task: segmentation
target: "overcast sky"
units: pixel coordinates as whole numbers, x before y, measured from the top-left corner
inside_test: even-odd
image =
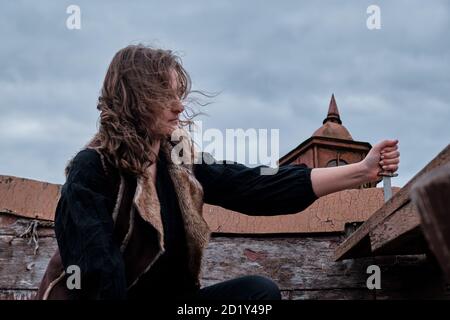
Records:
[[[280,130],[280,157],[311,136],[320,125],[326,114],[331,94],[335,94],[343,123],[356,140],[374,144],[385,138],[397,138],[400,142],[401,161],[398,178],[393,179],[393,185],[402,186],[443,149],[450,142],[450,25],[448,1],[319,1],[205,1],[18,1],[3,1],[0,12],[0,174],[18,176],[56,183],[64,183],[63,169],[68,159],[81,148],[97,129],[96,101],[107,66],[115,52],[128,44],[140,42],[176,51],[182,56],[184,66],[191,74],[194,88],[220,93],[205,110],[209,115],[197,118],[203,121],[203,128],[263,128]],[[69,30],[66,26],[66,8],[73,3],[81,8],[81,30]],[[381,8],[381,30],[368,30],[366,9],[373,3]]]

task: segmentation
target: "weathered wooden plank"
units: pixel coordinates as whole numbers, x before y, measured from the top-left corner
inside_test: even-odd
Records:
[[[377,297],[377,292],[383,298],[403,294],[407,297],[419,297],[422,291],[424,296],[433,299],[445,299],[449,293],[443,289],[446,285],[436,266],[427,259],[426,255],[418,255],[379,257],[372,257],[355,260],[348,260],[337,262],[332,261],[333,251],[340,237],[336,235],[290,238],[238,238],[219,237],[213,238],[213,242],[207,250],[203,267],[204,272],[203,285],[209,285],[236,277],[248,274],[259,274],[272,278],[279,286],[283,293],[283,297],[287,299],[340,299],[338,294],[343,293],[342,299],[373,299]],[[382,290],[369,290],[366,286],[366,282],[369,275],[366,268],[371,265],[378,265],[381,270]],[[407,287],[409,292],[404,292]]]
[[[374,290],[377,300],[394,299],[450,299],[450,288],[438,266],[433,259],[424,254],[418,255],[384,256],[374,257],[374,264],[380,267],[381,273],[381,290]]]
[[[372,263],[372,258],[355,261],[333,262],[332,257],[335,248],[341,239],[338,235],[316,237],[280,238],[271,237],[267,238],[243,238],[215,237],[206,250],[203,268],[204,272],[203,285],[209,285],[221,281],[248,274],[260,274],[272,278],[280,286],[281,290],[310,290],[351,288],[366,288],[366,267]]]
[[[255,272],[266,275],[277,280],[284,290],[298,289],[339,288],[360,288],[365,286],[365,269],[369,263],[365,260],[354,262],[330,262],[333,251],[340,240],[339,236],[334,235],[330,237],[308,238],[241,238],[213,237],[205,252],[203,271],[205,285],[230,277],[248,274]],[[40,239],[40,247],[36,256],[33,255],[34,246],[23,239],[12,236],[0,236],[0,284],[0,288],[29,289],[36,289],[40,283],[47,264],[57,245],[55,239],[50,237]]]
[[[357,247],[358,243],[369,237],[369,233],[387,217],[392,214],[405,204],[409,200],[409,195],[412,185],[422,176],[436,168],[444,165],[450,162],[450,145],[449,145],[443,150],[419,172],[398,192],[383,206],[378,210],[355,232],[340,245],[336,250],[334,257],[335,260],[340,260],[360,256],[360,253],[356,250],[353,249]],[[363,249],[367,251],[367,248]]]
[[[36,231],[38,237],[43,237],[54,236],[54,228],[53,230],[54,223],[51,221],[32,219],[24,218],[20,217],[10,214],[0,214],[0,235],[11,235],[15,236],[26,235],[33,223],[36,223]]]
[[[418,209],[420,215],[422,220],[422,228],[431,250],[437,259],[448,280],[450,281],[450,163],[446,165],[434,170],[419,180],[413,187],[411,191],[411,197],[413,202]]]
[[[35,247],[33,243],[29,244],[27,239],[20,238],[13,236],[8,236],[0,235],[0,288],[22,290],[37,289],[47,266],[48,262],[55,251],[57,247],[56,239],[52,237],[39,238],[39,249],[34,256],[34,250]]]
[[[306,290],[302,291],[296,290],[291,291],[281,290],[282,300],[373,300],[376,294],[367,290],[335,289],[331,289],[329,290]],[[0,300],[29,300],[33,299],[37,291],[37,290],[0,290]],[[396,294],[395,290],[392,294]]]
[[[375,295],[376,293],[375,299],[378,300],[450,300],[450,290],[444,286],[440,288],[433,287],[428,290],[411,290],[407,289],[395,290],[376,290]]]
[[[20,290],[0,289],[0,300],[29,300],[33,299],[37,291],[38,290]]]
[[[376,256],[379,255],[400,255],[421,254],[425,253],[429,251],[427,242],[424,237],[420,226],[416,227],[400,235],[396,238],[391,241],[386,243],[381,247],[379,249],[372,251],[372,255]]]
[[[333,289],[311,290],[294,290],[290,292],[286,296],[285,300],[375,300],[375,291],[364,289]]]
[[[420,227],[420,218],[416,208],[409,200],[405,205],[400,208],[393,214],[388,217],[380,224],[374,227],[374,229],[369,233],[372,252],[375,254],[399,254],[398,250],[402,250],[402,254],[413,254],[426,253],[426,247],[417,247],[415,243],[409,243],[413,238],[414,236],[419,237],[421,232]]]

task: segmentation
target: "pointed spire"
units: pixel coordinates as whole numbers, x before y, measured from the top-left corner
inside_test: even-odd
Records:
[[[323,125],[324,124],[329,121],[332,122],[339,123],[337,124],[342,124],[339,113],[337,105],[335,100],[334,93],[333,93],[330,101],[329,108],[327,116],[323,121]]]

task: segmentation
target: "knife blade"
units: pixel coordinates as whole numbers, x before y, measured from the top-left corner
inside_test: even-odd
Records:
[[[398,175],[397,173],[393,173],[389,171],[383,171],[378,174],[378,175],[383,177],[383,183],[384,201],[387,202],[392,196],[392,191],[391,178],[393,177],[397,177]]]

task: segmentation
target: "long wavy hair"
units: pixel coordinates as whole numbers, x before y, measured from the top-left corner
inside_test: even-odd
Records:
[[[156,141],[167,138],[162,131],[163,125],[160,119],[160,114],[164,108],[169,108],[174,99],[180,99],[184,106],[191,91],[191,80],[189,75],[183,67],[180,57],[170,50],[156,49],[141,44],[137,45],[130,45],[118,51],[113,58],[107,71],[98,101],[97,108],[100,112],[98,133],[89,141],[96,146],[113,166],[126,172],[138,175],[143,174],[146,168],[156,161],[157,155],[152,152],[151,147]],[[190,113],[190,107],[185,105],[184,119],[180,119],[180,128],[192,123],[192,118],[200,113]],[[175,70],[178,83],[178,89],[175,93],[170,84],[170,70]]]

